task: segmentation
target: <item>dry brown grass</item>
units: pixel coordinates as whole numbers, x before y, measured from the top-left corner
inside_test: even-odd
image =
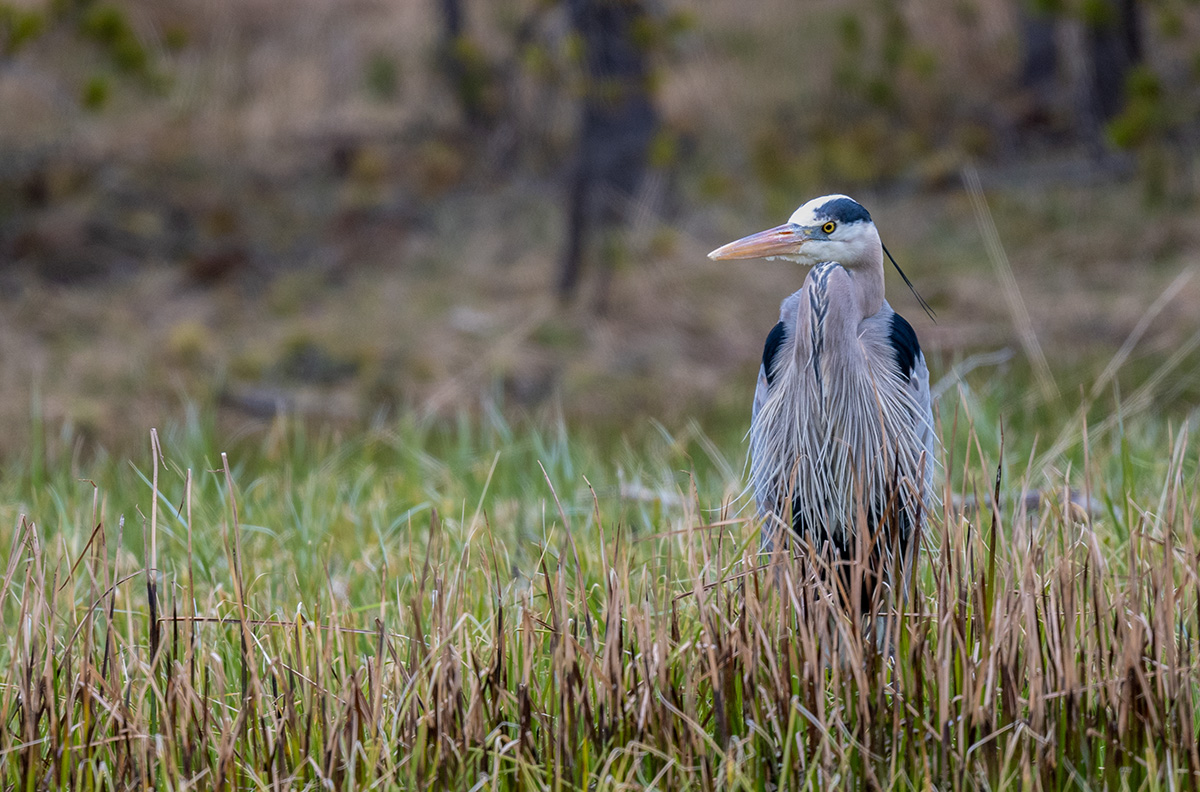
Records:
[[[702,255],[717,244],[778,220],[780,200],[753,177],[755,141],[781,129],[779,107],[822,98],[832,59],[797,33],[833,35],[840,5],[773,2],[744,13],[738,3],[709,3],[661,89],[670,124],[701,141],[681,184],[686,209],[670,217],[644,206],[605,316],[554,305],[547,296],[559,246],[558,183],[541,170],[498,186],[485,179],[490,153],[429,134],[453,116],[429,75],[431,3],[131,3],[135,27],[151,43],[180,23],[192,39],[169,57],[176,83],[165,98],[120,92],[109,113],[88,116],[74,103],[74,83],[92,67],[84,54],[59,55],[51,37],[0,72],[0,145],[24,153],[6,160],[2,199],[27,255],[0,275],[0,459],[20,459],[0,481],[0,545],[11,548],[0,571],[0,765],[8,788],[421,787],[694,788],[1185,788],[1196,783],[1200,579],[1194,447],[1153,420],[1156,407],[1192,405],[1200,386],[1189,364],[1200,278],[1179,278],[1199,264],[1200,222],[1186,205],[1146,208],[1136,185],[1105,181],[1062,186],[999,172],[987,199],[1029,318],[1014,327],[964,193],[855,190],[941,318],[929,326],[898,289],[892,302],[915,321],[935,372],[972,350],[996,350],[1032,333],[1046,353],[1062,398],[1032,396],[1019,365],[988,384],[989,409],[962,418],[943,501],[991,489],[996,460],[983,458],[1005,418],[1020,425],[1032,468],[1003,482],[1008,501],[1027,486],[1084,488],[1105,506],[1092,516],[1048,503],[1036,514],[940,514],[932,521],[910,599],[888,618],[896,651],[880,653],[797,561],[759,559],[752,526],[730,506],[741,485],[729,469],[716,484],[673,476],[713,450],[689,446],[628,487],[602,447],[504,430],[497,447],[432,443],[417,429],[346,443],[246,416],[246,404],[278,397],[294,411],[345,428],[385,407],[437,415],[562,403],[568,417],[636,436],[635,415],[743,426],[762,338],[799,273],[777,264],[715,265]],[[120,256],[88,236],[92,226],[158,242],[172,205],[197,218],[199,262],[155,251],[132,274],[60,286],[34,273],[41,265]],[[136,478],[104,454],[193,408],[220,426],[173,449],[197,475]],[[360,88],[364,60],[379,49],[395,58],[401,83],[394,103],[370,102]],[[290,354],[314,347],[354,376],[315,383],[288,373]],[[251,423],[265,440],[248,465],[230,470],[213,449]],[[985,73],[1003,50],[1003,22],[987,17],[990,45],[973,68]],[[49,191],[46,212],[16,206],[30,173]],[[787,137],[788,164],[809,184],[808,152]],[[572,122],[565,115],[546,120],[552,154]],[[1098,379],[1089,364],[1134,338]],[[577,474],[615,479],[594,498]],[[78,476],[109,482],[81,495]],[[1104,411],[1088,445],[1085,420]],[[250,272],[212,273],[241,260]],[[350,145],[345,173],[332,163]]]
[[[470,787],[541,788],[951,788],[956,789],[1187,788],[1200,776],[1196,695],[1200,692],[1200,587],[1195,450],[1186,429],[1168,435],[1162,458],[1139,474],[1131,467],[1128,442],[1093,445],[1079,481],[1104,507],[1093,515],[1046,498],[1037,513],[956,513],[947,506],[929,522],[911,591],[901,608],[883,607],[884,642],[870,636],[841,608],[813,559],[757,556],[754,524],[730,511],[729,495],[700,478],[672,498],[641,494],[651,512],[578,484],[578,475],[611,476],[579,447],[504,434],[489,466],[486,447],[461,439],[444,448],[406,429],[346,448],[289,430],[266,445],[266,457],[235,475],[223,454],[214,476],[154,463],[138,487],[151,502],[143,554],[129,554],[128,522],[104,523],[108,494],[55,477],[41,508],[51,522],[67,518],[98,527],[76,535],[24,516],[11,533],[0,598],[7,638],[0,649],[0,764],[8,787],[98,789],[152,785],[162,788]],[[974,451],[945,465],[988,487],[994,475],[965,413],[956,425]],[[409,517],[397,533],[394,514],[414,495],[462,512],[459,518]],[[1029,471],[1017,490],[996,479],[1001,501],[1043,476]],[[531,536],[521,526],[540,511],[544,526]],[[179,454],[208,454],[195,437]],[[346,527],[322,537],[328,518]]]

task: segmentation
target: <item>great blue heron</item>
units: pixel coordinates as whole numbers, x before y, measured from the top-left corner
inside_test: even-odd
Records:
[[[763,517],[762,549],[771,551],[789,523],[796,535],[840,564],[861,557],[874,581],[862,581],[869,596],[883,577],[880,563],[896,551],[905,552],[926,511],[932,484],[934,440],[928,370],[914,330],[884,299],[884,246],[867,209],[843,194],[815,198],[798,208],[787,223],[722,246],[708,254],[711,259],[779,258],[811,266],[801,289],[782,301],[779,321],[767,336],[754,400],[750,432],[750,475],[759,514]]]

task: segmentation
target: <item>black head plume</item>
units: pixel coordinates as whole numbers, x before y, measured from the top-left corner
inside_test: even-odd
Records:
[[[918,292],[913,284],[898,264],[895,259],[884,245],[883,250],[898,272],[901,276],[905,283],[912,292],[927,315],[936,325],[936,314],[930,306]]]

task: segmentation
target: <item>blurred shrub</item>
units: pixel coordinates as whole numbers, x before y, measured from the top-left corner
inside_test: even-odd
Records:
[[[764,146],[760,146],[759,170],[797,182],[794,188],[810,188],[809,181],[832,182],[853,185],[872,183],[896,177],[924,153],[935,149],[938,142],[954,142],[948,127],[926,111],[939,101],[933,80],[939,67],[935,53],[916,44],[898,4],[878,1],[868,7],[844,12],[836,19],[836,47],[830,81],[815,104],[821,111],[807,116],[805,128],[771,135],[781,151],[763,160]],[[788,154],[795,149],[795,139],[811,139],[814,150],[806,155]],[[770,162],[781,157],[788,162]]]
[[[1108,123],[1106,130],[1110,141],[1117,147],[1133,151],[1137,154],[1144,199],[1149,203],[1158,203],[1166,197],[1171,179],[1171,160],[1170,143],[1181,136],[1186,125],[1193,121],[1187,104],[1178,102],[1178,98],[1169,98],[1158,75],[1146,65],[1134,68],[1127,79],[1126,88],[1127,101],[1123,110]],[[1189,154],[1185,152],[1181,155],[1186,158]]]
[[[469,37],[461,34],[453,41],[448,53],[454,89],[458,103],[472,123],[493,124],[501,111],[501,88],[494,70],[482,48]]]
[[[385,101],[393,99],[397,96],[399,89],[399,68],[395,59],[386,53],[376,52],[368,58],[365,68],[365,83],[368,94],[373,98],[379,101]]]
[[[462,150],[448,141],[437,139],[430,139],[420,145],[414,175],[418,192],[423,198],[430,199],[440,196],[456,186],[461,182],[468,166],[467,160]]]
[[[148,87],[161,88],[165,84],[148,49],[130,22],[128,12],[115,3],[92,0],[56,0],[44,8],[28,8],[0,0],[0,57],[11,56],[23,47],[52,31],[66,32],[99,48],[111,66],[123,74],[138,78]],[[79,91],[80,103],[86,109],[96,111],[108,105],[114,87],[108,74],[93,73],[87,76]],[[173,28],[167,32],[166,46],[171,49],[178,49],[186,43],[186,35],[181,28]]]
[[[186,28],[179,24],[172,24],[167,26],[164,32],[163,42],[167,49],[173,52],[177,52],[185,48],[188,44],[191,38]]]
[[[521,48],[518,56],[522,70],[533,79],[552,84],[563,82],[561,72],[552,52],[548,46],[540,42],[532,42]]]
[[[651,168],[668,168],[677,163],[679,156],[679,142],[678,135],[671,129],[664,127],[657,130],[648,147],[647,160]]]
[[[94,74],[86,80],[80,94],[80,102],[86,109],[94,111],[102,109],[109,101],[111,94],[111,83],[108,77],[102,74]]]
[[[327,289],[327,284],[322,273],[310,270],[301,270],[283,274],[273,279],[269,287],[266,298],[267,307],[274,316],[285,317],[298,315],[304,308],[320,299]]]
[[[1114,3],[1109,0],[1082,0],[1077,14],[1089,28],[1104,28],[1113,26],[1117,21],[1117,10]]]
[[[0,55],[7,56],[14,54],[26,44],[41,34],[46,24],[45,16],[37,10],[18,7],[8,3],[0,3]]]
[[[213,336],[210,330],[202,323],[192,320],[182,320],[171,327],[168,336],[167,343],[169,354],[179,363],[186,366],[195,366],[199,364],[209,355],[214,344]]]
[[[1160,79],[1149,67],[1142,65],[1132,70],[1127,80],[1127,103],[1125,109],[1108,124],[1108,134],[1114,144],[1122,148],[1135,148],[1161,136],[1166,129],[1168,116]]]
[[[582,330],[567,317],[559,317],[546,320],[533,331],[531,337],[534,342],[543,347],[551,349],[568,350],[579,350],[585,345],[586,337]]]
[[[149,58],[147,52],[129,23],[127,13],[117,6],[106,3],[98,3],[85,10],[80,21],[80,31],[86,37],[94,41],[107,51],[114,64],[122,71],[147,77]]]
[[[360,368],[361,361],[336,354],[317,341],[303,334],[299,334],[287,340],[283,352],[277,365],[277,373],[286,379],[305,383],[332,385],[354,376]]]

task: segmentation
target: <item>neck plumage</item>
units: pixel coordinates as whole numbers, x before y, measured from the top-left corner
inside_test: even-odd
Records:
[[[857,303],[861,313],[860,321],[876,314],[882,309],[884,298],[884,271],[882,246],[876,238],[862,257],[863,264],[847,270],[856,291]]]
[[[837,297],[839,319],[855,329],[860,322],[876,314],[882,309],[884,301],[884,273],[881,247],[877,242],[872,250],[863,251],[864,255],[858,261],[866,261],[852,268],[838,262],[827,261],[814,265],[805,279],[805,289],[808,293],[813,310],[823,319],[827,312],[817,306],[829,302],[831,286]]]
[[[861,354],[857,342],[861,322],[882,310],[884,289],[881,249],[873,265],[859,265],[851,270],[836,262],[823,262],[815,265],[809,272],[797,306],[796,325],[804,340],[796,345],[797,363],[802,366],[807,357],[819,389],[824,393],[824,374],[822,367],[829,352],[836,357]]]

